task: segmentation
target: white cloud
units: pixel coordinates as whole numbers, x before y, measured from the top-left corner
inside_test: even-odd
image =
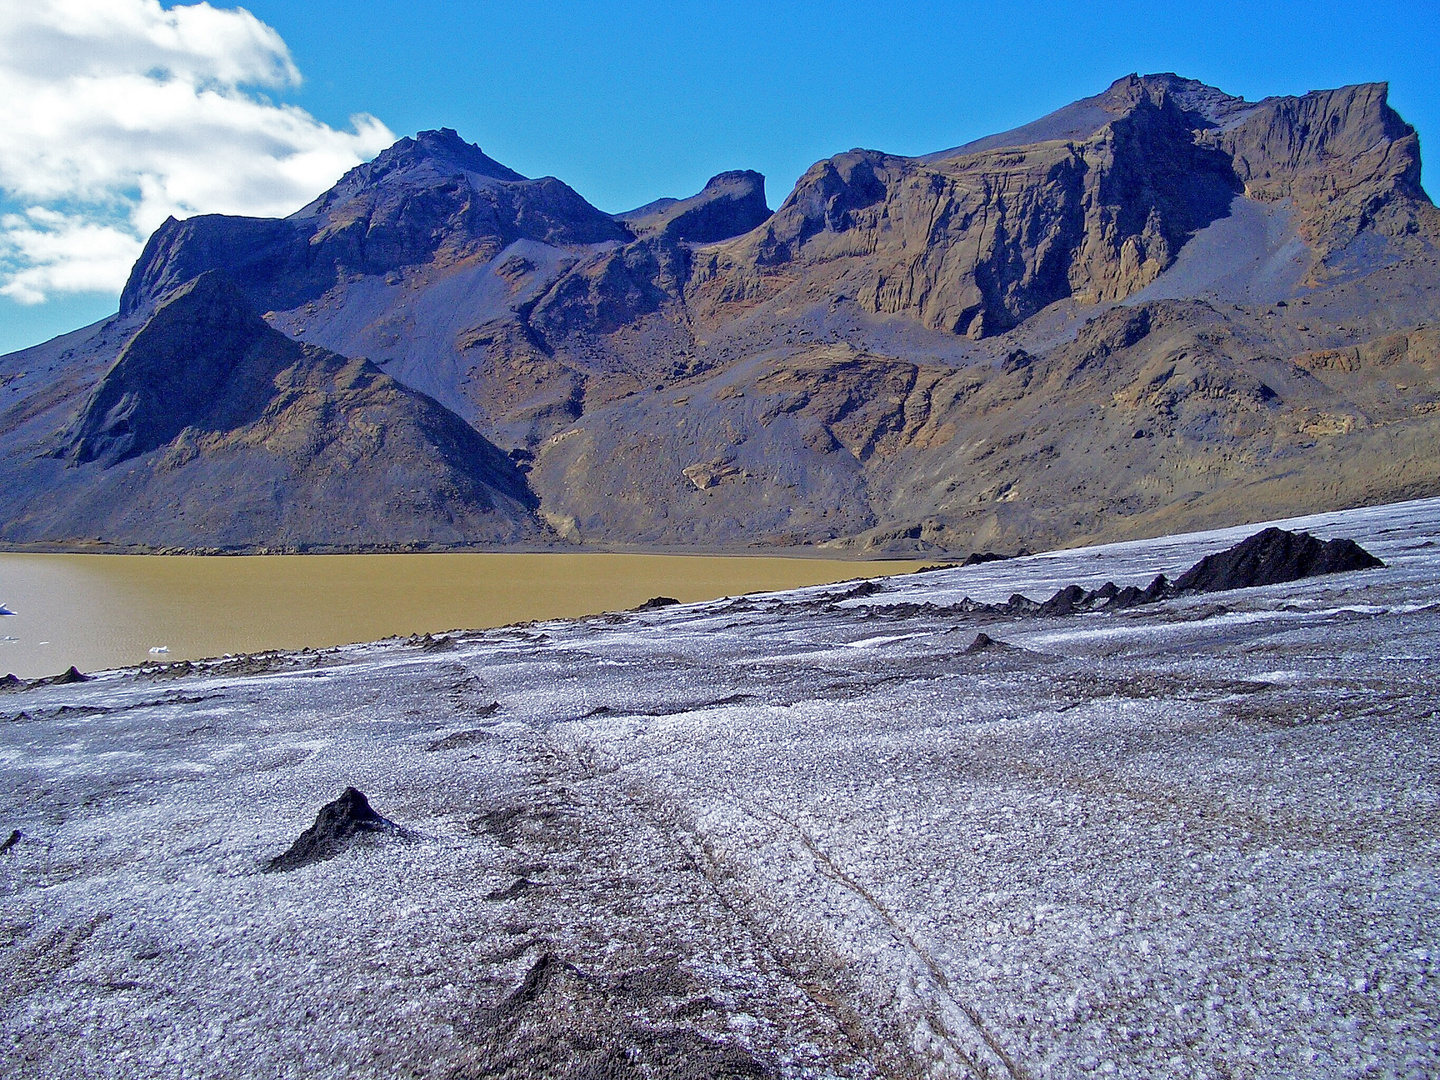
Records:
[[[395,138],[374,116],[356,115],[349,131],[332,129],[297,107],[275,103],[264,94],[297,87],[301,78],[280,35],[243,9],[217,9],[205,3],[166,9],[156,0],[0,0],[0,194],[22,212],[0,217],[0,293],[33,304],[56,292],[119,291],[145,237],[167,217],[216,212],[280,217],[302,206],[353,166],[384,148]]]
[[[114,292],[116,281],[123,283],[144,243],[124,228],[89,221],[42,208],[31,208],[25,215],[13,214],[0,218],[0,265],[10,266],[0,293],[24,304],[40,303],[55,292]]]

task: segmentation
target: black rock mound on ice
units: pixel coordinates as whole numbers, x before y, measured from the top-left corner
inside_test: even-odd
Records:
[[[1348,538],[1322,541],[1307,533],[1296,533],[1271,526],[1228,550],[1204,557],[1175,582],[1175,592],[1208,592],[1277,584],[1325,574],[1383,567],[1384,563]]]
[[[385,833],[403,835],[400,827],[374,811],[365,795],[354,787],[347,787],[338,798],[322,807],[313,825],[298,837],[287,851],[271,860],[265,868],[265,872],[284,872],[333,858],[348,848],[363,833]]]
[[[963,650],[964,654],[969,655],[993,649],[1009,649],[1013,647],[1004,642],[998,641],[992,638],[987,634],[980,632],[967,647]]]
[[[59,685],[71,685],[89,681],[90,677],[84,674],[72,665],[64,672],[58,675],[41,678],[31,681],[26,688]]]
[[[1092,591],[1077,584],[1066,585],[1045,601],[1037,601],[1017,592],[1003,603],[983,603],[966,597],[957,604],[941,606],[930,603],[900,603],[865,609],[868,614],[901,618],[935,614],[1057,617],[1096,611],[1115,612],[1168,600],[1186,593],[1213,592],[1282,583],[1320,575],[1385,566],[1383,562],[1349,539],[1322,541],[1306,533],[1294,533],[1271,526],[1225,551],[1204,557],[1173,582],[1160,573],[1143,589],[1133,584],[1120,588],[1111,581]],[[846,593],[836,594],[810,606],[833,605],[839,600],[871,595],[883,588],[874,582],[865,582]],[[982,633],[965,652],[974,652],[990,646],[990,639]]]

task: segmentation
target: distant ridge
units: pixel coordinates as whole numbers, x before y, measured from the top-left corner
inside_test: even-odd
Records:
[[[1100,94],[1073,103],[1018,128],[984,137],[966,144],[921,156],[918,160],[930,162],[1007,147],[1015,147],[1056,140],[1082,142],[1096,133],[1105,125],[1132,109],[1141,95],[1165,96],[1174,101],[1181,111],[1217,127],[1230,124],[1252,112],[1258,106],[1197,81],[1166,73],[1142,76],[1133,73],[1118,80]]]

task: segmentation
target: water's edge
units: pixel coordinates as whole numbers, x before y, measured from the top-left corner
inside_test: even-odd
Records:
[[[85,672],[130,666],[150,660],[169,661],[275,649],[320,648],[409,634],[492,627],[527,621],[579,617],[632,608],[657,595],[688,602],[910,572],[927,563],[906,560],[864,561],[748,555],[723,556],[550,552],[299,555],[142,555],[0,552],[0,602],[17,614],[0,617],[0,671],[28,678],[58,673],[73,665]]]

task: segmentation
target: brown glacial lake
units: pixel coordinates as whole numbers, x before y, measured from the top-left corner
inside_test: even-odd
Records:
[[[580,616],[633,607],[654,596],[670,596],[686,602],[907,572],[923,564],[905,561],[869,562],[786,558],[569,553],[517,554],[495,553],[193,557],[0,553],[0,603],[17,614],[0,618],[0,670],[29,678],[61,672],[73,664],[84,672],[133,665],[151,659],[166,661],[281,648],[322,647],[414,633],[497,626],[520,621]]]

